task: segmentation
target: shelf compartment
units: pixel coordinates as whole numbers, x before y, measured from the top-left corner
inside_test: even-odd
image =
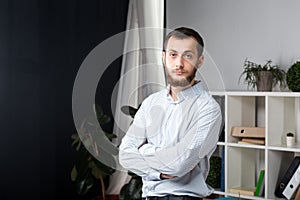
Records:
[[[268,146],[286,147],[286,133],[291,132],[295,134],[296,140],[300,138],[300,130],[297,131],[299,124],[299,97],[268,97],[268,135],[267,140]]]
[[[236,96],[226,96],[226,102],[225,113],[227,117],[226,124],[225,124],[227,136],[226,138],[226,142],[231,143],[237,143],[241,138],[231,136],[232,128],[236,126],[243,127],[265,127],[265,97],[261,96]]]
[[[268,172],[267,179],[265,179],[267,182],[268,187],[265,191],[267,194],[267,198],[270,199],[275,199],[277,198],[274,194],[277,185],[279,180],[281,180],[293,159],[296,153],[292,152],[284,151],[273,150],[269,150],[268,153]]]
[[[228,146],[227,149],[227,186],[226,191],[229,192],[230,188],[241,187],[255,187],[256,185],[260,170],[265,169],[265,149],[243,148],[231,146]]]
[[[263,197],[254,196],[250,196],[235,194],[232,193],[227,196],[238,198],[240,200],[245,200],[243,199],[250,200],[261,200],[265,198]]]

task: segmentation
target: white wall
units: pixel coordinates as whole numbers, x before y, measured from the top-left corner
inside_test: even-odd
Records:
[[[167,28],[175,28],[179,26],[185,26],[194,28],[199,31],[204,38],[206,47],[206,62],[201,70],[205,71],[214,68],[218,69],[224,82],[224,86],[226,90],[247,90],[247,85],[238,82],[239,77],[243,69],[243,62],[247,58],[252,61],[264,64],[267,59],[270,59],[284,69],[288,69],[292,63],[300,59],[300,1],[296,0],[216,0],[167,0]],[[206,77],[210,89],[215,90],[222,90],[221,86],[215,83],[221,80],[212,73]]]

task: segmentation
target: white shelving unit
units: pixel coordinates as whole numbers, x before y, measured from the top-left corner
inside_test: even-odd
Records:
[[[212,92],[212,95],[225,96],[225,142],[218,142],[218,148],[225,148],[225,191],[220,191],[216,189],[215,193],[227,197],[236,197],[242,199],[278,199],[274,194],[277,183],[285,173],[294,156],[300,155],[300,93],[284,92]],[[239,138],[231,136],[231,129],[235,126],[264,127],[266,136],[265,141],[265,145],[243,144],[238,144]],[[264,196],[249,196],[230,193],[230,188],[237,187],[255,187],[258,179],[259,173],[261,169],[265,169]],[[296,137],[296,142],[295,146],[287,148],[285,140],[285,136],[287,132],[294,132]]]

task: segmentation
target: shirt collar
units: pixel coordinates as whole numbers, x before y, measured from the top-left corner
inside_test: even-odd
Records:
[[[175,103],[179,103],[184,100],[187,99],[192,98],[199,95],[200,94],[204,91],[204,88],[201,82],[202,81],[197,81],[194,85],[186,89],[181,91],[177,94],[178,100],[176,101],[174,101],[173,100],[170,94],[170,85],[167,86],[167,97],[170,99]]]

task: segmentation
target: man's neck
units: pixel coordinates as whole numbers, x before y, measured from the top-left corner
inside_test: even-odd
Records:
[[[174,101],[177,101],[178,99],[178,93],[192,86],[197,82],[193,79],[189,85],[183,87],[179,86],[170,86],[170,94]]]

